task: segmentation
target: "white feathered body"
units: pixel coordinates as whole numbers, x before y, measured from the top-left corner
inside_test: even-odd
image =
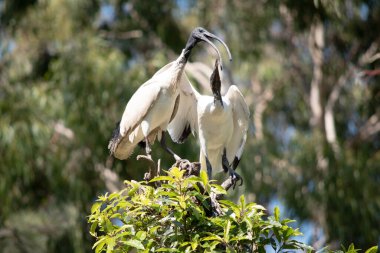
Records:
[[[119,127],[119,140],[115,142],[111,141],[109,147],[116,158],[123,160],[129,157],[138,143],[148,138],[149,143],[153,143],[157,137],[161,140],[162,132],[166,130],[169,123],[176,111],[176,103],[179,103],[179,93],[178,84],[181,79],[184,65],[181,61],[181,55],[177,60],[168,64],[162,68],[149,80],[141,86],[132,96],[126,106]],[[113,149],[112,148],[113,143],[117,143]]]
[[[249,109],[239,89],[234,85],[230,86],[226,94],[222,97],[223,103],[223,108],[218,101],[215,105],[213,96],[200,95],[193,87],[187,78],[183,78],[180,83],[179,87],[180,97],[180,102],[178,107],[178,111],[172,122],[168,125],[168,131],[174,142],[182,143],[183,139],[184,133],[191,131],[198,134],[200,146],[200,160],[202,168],[206,168],[206,162],[205,157],[207,156],[211,164],[212,168],[218,171],[222,169],[222,155],[225,148],[227,159],[231,166],[235,159],[240,160],[246,142],[249,119]]]
[[[198,130],[200,145],[200,158],[201,162],[205,158],[202,156],[207,156],[213,169],[217,171],[222,170],[222,157],[224,149],[227,147],[232,137],[233,131],[233,118],[231,104],[227,98],[223,98],[223,108],[219,102],[214,103],[214,98],[210,96],[201,96],[198,100],[197,110],[198,114],[198,124],[199,128]]]

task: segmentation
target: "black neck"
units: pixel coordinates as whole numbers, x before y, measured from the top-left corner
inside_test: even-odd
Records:
[[[191,51],[193,48],[198,42],[195,38],[192,37],[194,36],[190,36],[187,42],[186,46],[184,50],[184,56],[186,61],[187,61],[190,55]]]
[[[220,102],[221,106],[224,107],[221,95],[221,81],[218,68],[218,61],[216,61],[215,66],[215,68],[211,75],[210,79],[211,87],[214,99],[214,103],[216,106],[217,102]]]

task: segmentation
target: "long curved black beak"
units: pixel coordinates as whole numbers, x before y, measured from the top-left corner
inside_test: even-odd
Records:
[[[216,51],[219,57],[219,60],[221,68],[222,68],[221,62],[222,62],[221,54],[220,53],[216,46],[211,42],[208,38],[216,39],[217,40],[226,48],[229,58],[230,61],[232,61],[232,57],[229,49],[225,42],[221,39],[215,35],[209,32],[204,32],[203,37],[202,35],[202,40],[203,40],[211,45]]]
[[[230,62],[231,60],[232,62],[232,56],[228,47],[224,41],[215,35],[209,32],[206,32],[205,35],[206,36],[210,38],[212,38],[218,40],[225,48],[228,54]]]
[[[219,101],[222,107],[224,107],[223,104],[221,93],[221,80],[219,70],[220,63],[218,58],[215,62],[215,66],[213,71],[210,77],[210,83],[214,98],[214,104],[215,104]]]

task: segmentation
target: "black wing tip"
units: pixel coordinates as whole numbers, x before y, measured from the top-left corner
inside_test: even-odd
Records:
[[[240,162],[240,159],[239,158],[235,156],[234,160],[233,161],[232,166],[233,170],[237,170],[236,169]]]
[[[178,138],[178,143],[184,143],[184,142],[190,134],[191,133],[191,129],[190,124],[187,124],[182,133],[179,139]]]
[[[146,142],[144,141],[140,141],[138,144],[138,145],[141,149],[145,149],[146,147]]]
[[[114,154],[117,147],[121,139],[120,130],[120,122],[121,121],[117,122],[115,129],[113,130],[111,138],[108,145],[108,149],[109,149],[111,154]]]

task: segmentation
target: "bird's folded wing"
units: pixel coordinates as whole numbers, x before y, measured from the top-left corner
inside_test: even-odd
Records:
[[[234,154],[235,158],[233,163],[238,163],[242,154],[246,139],[249,122],[250,113],[247,105],[243,96],[237,86],[232,85],[225,96],[231,101],[233,113],[233,118],[234,124],[233,135],[230,142],[228,146],[227,154]]]
[[[181,77],[179,88],[180,97],[177,112],[176,114],[168,126],[168,131],[173,141],[179,143],[183,143],[190,133],[194,134],[197,130],[198,126],[197,119],[197,97],[199,97],[199,93],[194,89],[187,77],[185,73]]]
[[[156,84],[161,80],[151,79],[142,85],[133,95],[127,104],[122,117],[120,124],[120,131],[123,136],[127,135],[137,127],[142,121],[145,117],[149,111],[155,104],[156,101],[159,96],[160,92],[160,86]]]
[[[157,71],[153,77],[140,86],[136,92],[132,96],[128,102],[125,109],[121,120],[118,124],[114,131],[111,139],[108,146],[112,154],[116,154],[118,147],[120,143],[124,143],[122,149],[126,150],[118,150],[123,154],[122,158],[125,159],[129,156],[133,149],[133,147],[138,143],[130,143],[129,136],[143,120],[146,116],[151,108],[155,105],[160,93],[160,82],[167,82],[167,78],[165,78],[165,75],[161,75],[173,65],[173,61],[163,67],[158,71]]]

